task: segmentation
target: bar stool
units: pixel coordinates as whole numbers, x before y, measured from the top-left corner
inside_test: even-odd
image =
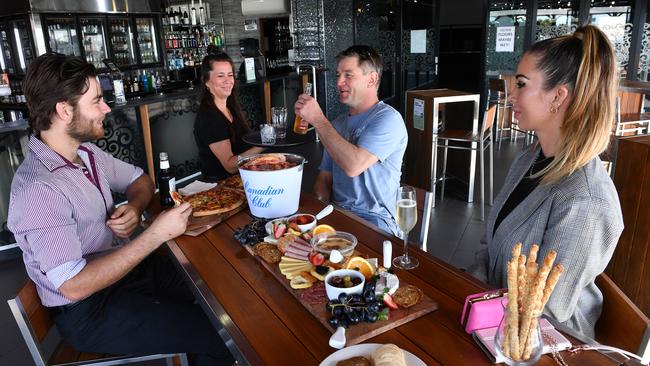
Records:
[[[488,82],[488,101],[495,104],[497,108],[496,112],[497,120],[496,137],[500,148],[503,137],[503,132],[505,128],[505,110],[510,110],[511,114],[511,124],[514,120],[512,113],[512,105],[508,100],[508,91],[506,79],[496,78],[490,78]]]
[[[644,99],[645,95],[641,93],[636,93],[624,91],[619,91],[617,98],[616,111],[616,123],[613,132],[615,136],[628,136],[648,133],[650,122],[650,113],[643,113],[644,107]]]
[[[434,136],[434,148],[433,153],[435,162],[438,147],[444,147],[441,194],[441,201],[444,197],[445,181],[448,149],[479,151],[480,171],[481,201],[481,220],[484,221],[484,208],[485,204],[484,193],[485,178],[484,157],[484,150],[489,147],[489,159],[490,163],[489,182],[489,204],[492,205],[493,197],[493,142],[492,129],[497,109],[497,104],[491,104],[485,113],[478,133],[474,133],[466,130],[444,130]],[[450,141],[460,143],[470,143],[470,147],[449,144]],[[433,181],[437,182],[436,173],[436,169],[434,169]],[[433,185],[433,194],[435,198],[435,185]],[[445,142],[441,145],[439,141]]]

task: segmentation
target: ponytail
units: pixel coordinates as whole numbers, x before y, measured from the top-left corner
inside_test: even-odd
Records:
[[[542,184],[553,183],[571,174],[585,165],[607,148],[614,119],[617,84],[617,71],[614,51],[606,35],[595,26],[587,25],[577,29],[573,35],[550,39],[536,43],[527,52],[538,57],[537,68],[548,77],[543,89],[548,90],[565,83],[571,91],[571,99],[561,126],[562,137],[559,148],[552,163],[533,177],[542,177]]]

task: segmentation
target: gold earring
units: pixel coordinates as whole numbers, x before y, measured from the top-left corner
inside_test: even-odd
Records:
[[[550,110],[549,108],[550,113],[554,114],[557,113],[558,109],[558,107],[557,107],[553,104],[551,104]]]

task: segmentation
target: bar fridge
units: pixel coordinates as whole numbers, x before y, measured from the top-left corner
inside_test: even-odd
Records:
[[[109,17],[108,21],[109,25],[108,29],[110,36],[110,48],[113,60],[117,66],[128,66],[136,64],[135,50],[133,46],[133,35],[130,18],[126,17]]]
[[[87,62],[91,63],[98,69],[104,68],[102,60],[108,58],[108,53],[106,43],[106,17],[88,17],[80,16],[79,18],[84,56]]]
[[[0,68],[2,72],[6,72],[12,75],[16,73],[13,54],[11,38],[12,31],[9,23],[5,21],[0,21]]]
[[[30,62],[35,58],[35,53],[31,35],[27,20],[23,18],[16,18],[12,19],[6,19],[0,20],[0,68],[10,75],[24,75]]]
[[[48,51],[60,53],[68,55],[81,56],[81,51],[79,45],[79,37],[77,31],[77,20],[75,16],[61,16],[51,17],[43,16],[43,26],[47,28],[46,41]]]
[[[154,16],[137,16],[135,17],[137,45],[139,50],[140,62],[142,64],[152,64],[160,62],[160,54],[158,46],[158,41],[156,35],[161,33],[156,31],[156,24]]]

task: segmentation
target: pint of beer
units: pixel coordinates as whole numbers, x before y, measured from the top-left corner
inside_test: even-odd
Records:
[[[294,133],[299,134],[306,134],[308,130],[308,126],[302,126],[301,121],[302,123],[302,119],[300,116],[296,115],[293,129]],[[310,83],[306,83],[305,87],[304,94],[311,95],[312,88],[312,84]]]

